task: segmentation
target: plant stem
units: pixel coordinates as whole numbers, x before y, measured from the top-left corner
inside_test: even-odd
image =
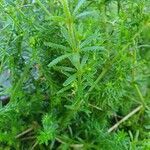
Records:
[[[15,137],[17,139],[32,131],[33,129],[33,127],[32,127],[28,129],[19,134]]]
[[[69,9],[68,1],[66,0],[62,0],[62,3],[65,15],[66,15],[66,24],[68,31],[71,41],[71,45],[73,52],[78,52],[78,48],[77,47],[75,34],[74,27],[73,19]]]
[[[114,57],[109,63],[108,65],[106,62],[106,66],[105,64],[104,68],[94,83],[89,89],[87,93],[85,94],[84,98],[88,97],[88,96],[90,93],[95,87],[98,83],[104,76],[109,70],[113,63],[116,59],[118,56],[118,55]]]
[[[109,67],[105,68],[103,70],[94,83],[89,89],[87,93],[86,93],[84,97],[86,98],[89,94],[95,87],[98,83],[103,77],[109,69]]]
[[[85,145],[81,144],[70,144],[70,147],[73,148],[78,149],[83,147]],[[68,144],[60,139],[61,138],[56,137],[56,139],[59,143],[64,144]]]
[[[141,105],[136,108],[122,119],[113,126],[108,130],[108,133],[110,133],[117,128],[118,128],[118,126],[127,120],[131,117],[136,113],[142,109],[144,107]]]
[[[132,60],[133,58],[133,63],[132,76],[132,81],[135,89],[138,95],[143,106],[145,107],[146,104],[145,103],[144,97],[143,96],[138,86],[138,84],[137,86],[135,79],[136,81],[136,71],[137,59],[137,55],[136,48],[133,52],[133,53],[132,57],[133,56]]]
[[[101,111],[103,110],[99,107],[89,103],[88,105],[93,108],[97,109],[97,110]]]
[[[139,97],[144,107],[146,106],[144,98],[137,84],[134,84],[134,86]]]

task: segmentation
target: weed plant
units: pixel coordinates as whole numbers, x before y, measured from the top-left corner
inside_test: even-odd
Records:
[[[0,0],[0,94],[1,98],[0,117],[0,149],[4,150],[23,149],[37,149],[43,150],[54,149],[67,150],[71,149],[78,150],[150,150],[150,70],[150,1],[148,0],[31,0]],[[2,100],[5,97],[9,97],[10,101],[4,104]]]

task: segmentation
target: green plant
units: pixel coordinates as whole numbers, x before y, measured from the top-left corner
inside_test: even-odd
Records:
[[[33,1],[27,0],[2,0],[0,3],[0,28],[1,32],[0,37],[1,41],[0,48],[0,71],[3,76],[5,71],[10,73],[8,78],[9,86],[5,86],[1,83],[0,95],[3,96],[7,95],[11,98],[8,104],[0,108],[0,148],[5,149],[89,149],[103,150],[142,149],[149,150],[150,146],[149,117],[149,97],[150,99],[149,90],[149,68],[149,40],[150,23],[149,10],[150,2],[143,0],[126,1],[118,0],[114,1],[110,0],[63,0],[43,1],[37,0]],[[115,133],[111,133],[118,128],[120,128]]]

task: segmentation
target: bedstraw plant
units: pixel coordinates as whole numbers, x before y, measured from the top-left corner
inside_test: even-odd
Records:
[[[0,149],[32,149],[38,149],[42,150],[53,149],[67,150],[71,149],[78,150],[150,150],[150,78],[150,50],[150,1],[146,0],[42,0],[1,0],[0,4],[0,100],[1,104],[0,109]]]

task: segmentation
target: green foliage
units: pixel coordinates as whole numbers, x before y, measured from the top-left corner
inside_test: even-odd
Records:
[[[150,73],[149,69],[150,65],[150,21],[149,10],[150,2],[145,0],[61,0],[25,0],[21,1],[17,0],[0,0],[0,61],[0,102],[2,96],[10,96],[9,104],[0,106],[0,149],[60,149],[64,150],[68,149],[103,150],[149,150],[150,148],[150,81]],[[120,125],[114,133],[108,133],[108,129],[129,113],[139,105],[143,106],[142,109]]]
[[[42,121],[43,127],[43,131],[40,131],[40,136],[39,134],[38,139],[40,144],[44,143],[48,144],[48,140],[53,140],[55,138],[55,134],[57,127],[55,124],[55,122],[53,120],[54,115],[50,115],[46,114],[43,118]]]

